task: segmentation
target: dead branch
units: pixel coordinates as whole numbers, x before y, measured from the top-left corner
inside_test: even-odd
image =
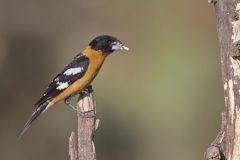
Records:
[[[205,158],[209,160],[211,159],[232,160],[240,160],[240,96],[240,51],[239,53],[240,45],[240,26],[239,15],[240,5],[239,0],[215,0],[210,2],[214,3],[215,9],[217,22],[218,40],[219,38],[222,75],[224,90],[226,110],[222,117],[222,126],[220,131],[217,137],[211,145],[207,150],[205,154]]]
[[[96,105],[93,96],[93,91],[92,89],[88,89],[89,93],[84,92],[80,94],[79,99],[77,103],[77,107],[78,113],[77,112],[78,120],[78,130],[77,135],[73,132],[70,137],[69,142],[69,151],[70,159],[73,160],[96,160],[96,155],[95,148],[93,140],[95,133],[99,123],[99,121],[96,117]]]

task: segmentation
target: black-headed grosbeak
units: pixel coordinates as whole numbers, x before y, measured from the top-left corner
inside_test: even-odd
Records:
[[[22,136],[30,126],[33,121],[40,115],[44,113],[48,108],[59,102],[63,100],[68,106],[73,107],[70,103],[69,98],[84,90],[85,88],[89,86],[99,71],[106,57],[113,52],[119,50],[129,50],[129,48],[123,45],[123,43],[114,37],[106,35],[102,35],[104,36],[99,36],[92,40],[87,48],[81,53],[76,56],[53,80],[49,85],[45,91],[42,97],[36,102],[35,106],[36,108],[21,130],[18,135],[18,139],[22,137]]]

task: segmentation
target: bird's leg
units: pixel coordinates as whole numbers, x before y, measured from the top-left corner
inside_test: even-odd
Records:
[[[93,110],[89,110],[87,111],[82,112],[78,113],[81,114],[79,115],[85,118],[91,118],[96,116],[95,113],[95,111]],[[92,85],[88,85],[85,89],[80,92],[79,94],[84,97],[85,96],[89,95],[93,90],[92,87]]]
[[[86,118],[91,118],[95,116],[95,113],[94,115],[93,110],[88,110],[90,111],[80,112],[79,111],[80,116]],[[72,96],[68,96],[70,97],[67,97],[64,101],[67,106],[77,112],[78,112],[77,108],[70,103]]]
[[[71,103],[71,98],[74,96],[72,95],[71,95],[65,99],[64,102],[67,106],[75,111],[77,111],[81,117],[88,118],[96,117],[95,116],[94,110],[92,110],[81,112],[80,111],[78,112],[77,108],[73,105]],[[92,90],[92,86],[90,86],[86,87],[82,92],[79,93],[81,94],[88,95]]]
[[[71,101],[72,95],[68,96],[70,97],[65,98],[64,103],[70,108],[76,111],[77,111],[77,108],[71,104]]]
[[[71,104],[71,98],[74,96],[72,95],[70,96],[66,98],[65,97],[64,103],[69,107],[75,111],[79,111],[77,109],[77,107],[75,107],[75,106]],[[86,113],[91,112],[94,110],[88,110],[90,111],[80,112],[81,117],[82,115],[83,117],[85,113],[88,114]],[[84,91],[84,93],[85,93],[85,92]],[[87,91],[87,93],[88,93],[88,92]]]

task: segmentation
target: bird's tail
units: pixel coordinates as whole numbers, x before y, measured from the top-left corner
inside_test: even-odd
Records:
[[[47,102],[43,103],[36,108],[30,117],[24,125],[20,130],[17,135],[17,139],[19,140],[27,130],[30,126],[33,121],[43,113],[44,113],[45,109],[46,110],[49,103],[50,102]]]

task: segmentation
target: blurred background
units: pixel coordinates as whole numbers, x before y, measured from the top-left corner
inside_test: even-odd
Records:
[[[95,140],[98,160],[159,160],[163,159],[194,160],[203,160],[203,153],[216,136],[220,125],[220,113],[224,110],[223,91],[220,67],[220,59],[218,51],[218,44],[213,6],[208,4],[206,0],[184,0],[180,1],[158,0],[143,1],[139,0],[100,0],[96,1],[80,0],[0,0],[0,98],[1,102],[0,123],[0,160],[7,160],[47,160],[68,159],[68,141],[71,131],[75,131],[77,126],[76,114],[62,104],[52,108],[36,121],[20,141],[16,140],[16,133],[33,111],[33,104],[38,100],[49,83],[60,70],[96,36],[104,34],[114,35],[124,42],[131,50],[127,53],[121,52],[115,53],[108,57],[100,73],[93,83],[97,105],[97,115],[101,121]]]

